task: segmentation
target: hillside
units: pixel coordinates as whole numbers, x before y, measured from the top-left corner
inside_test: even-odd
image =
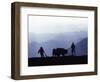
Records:
[[[88,38],[86,38],[82,39],[82,40],[75,44],[76,48],[76,50],[75,48],[76,52],[75,56],[80,56],[86,54],[87,56],[88,50],[87,52],[88,48]],[[68,51],[69,51],[69,55],[71,55],[71,48],[69,48]]]
[[[72,56],[58,57],[52,57],[38,58],[29,58],[28,61],[28,66],[42,66],[55,65],[69,65],[82,64],[87,64],[88,63],[88,59],[86,58],[89,58],[85,55],[83,56]]]

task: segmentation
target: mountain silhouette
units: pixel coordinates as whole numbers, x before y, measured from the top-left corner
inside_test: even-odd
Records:
[[[29,43],[34,42],[39,42],[37,43],[52,41],[50,40],[59,41],[64,41],[73,42],[71,41],[78,42],[80,40],[81,40],[86,37],[87,37],[87,32],[81,31],[77,32],[73,32],[61,33],[53,33],[43,34],[39,34],[29,33]]]
[[[80,41],[80,42],[76,44],[77,48],[76,46],[77,52],[77,54],[80,55],[87,55],[88,51],[88,38],[84,38],[84,39]]]
[[[87,55],[88,51],[87,52],[88,48],[88,38],[85,38],[83,39],[74,45],[77,47],[75,48],[76,52],[75,56],[78,56]],[[68,51],[69,51],[69,55],[71,55],[71,48],[69,48]]]

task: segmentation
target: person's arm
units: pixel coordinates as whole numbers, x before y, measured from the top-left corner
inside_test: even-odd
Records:
[[[72,44],[71,47],[72,49]]]

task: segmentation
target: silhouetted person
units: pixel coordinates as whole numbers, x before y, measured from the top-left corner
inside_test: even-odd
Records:
[[[39,51],[38,49],[38,55],[40,52],[41,57],[44,57],[45,52],[43,48],[44,47],[40,47]]]
[[[71,51],[72,55],[76,54],[75,46],[74,41],[71,46]]]

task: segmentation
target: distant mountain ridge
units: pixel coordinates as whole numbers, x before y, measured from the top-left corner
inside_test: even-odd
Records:
[[[77,43],[75,44],[76,48],[76,50],[75,48],[76,52],[75,56],[87,55],[88,53],[88,38],[85,38],[83,39]],[[69,54],[71,55],[71,48],[67,49],[69,50]]]
[[[63,38],[63,41],[70,40],[70,39],[75,40],[82,39],[86,37],[87,37],[87,32],[81,31],[77,31],[79,32],[73,32],[61,33],[57,34],[59,33],[52,34],[54,33],[44,34],[39,34],[29,33],[29,43],[34,42],[47,42],[51,40],[55,40],[57,37],[57,42],[59,38],[60,42]]]
[[[80,55],[84,55],[87,54],[87,33],[85,32],[76,32],[72,33],[65,33],[57,35],[52,35],[54,34],[50,35],[49,34],[47,35],[43,36],[45,35],[39,35],[36,37],[40,36],[38,37],[44,36],[45,41],[44,39],[44,41],[36,41],[40,39],[41,38],[38,39],[32,38],[32,34],[29,38],[29,40],[30,40],[28,44],[28,52],[29,56],[27,57],[39,57],[41,56],[37,53],[39,48],[40,48],[41,45],[44,49],[47,55],[50,56],[52,55],[52,49],[55,48],[63,48],[68,49],[69,47],[69,52],[70,50],[70,47],[72,42],[75,42],[76,48],[77,51],[78,49],[77,53]],[[70,51],[69,53],[68,55],[69,55],[72,53]],[[34,38],[34,35],[33,36]]]

